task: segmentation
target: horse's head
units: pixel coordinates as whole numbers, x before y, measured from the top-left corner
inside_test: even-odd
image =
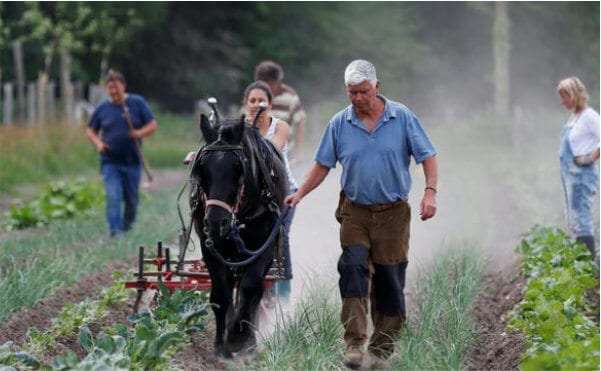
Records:
[[[229,236],[236,212],[239,206],[244,189],[245,173],[245,159],[242,139],[244,132],[244,116],[238,120],[221,121],[219,128],[212,127],[207,116],[201,115],[201,129],[206,145],[201,151],[199,161],[195,170],[192,175],[199,181],[201,188],[204,193],[204,200],[205,214],[204,224],[209,237],[213,239],[222,239]]]

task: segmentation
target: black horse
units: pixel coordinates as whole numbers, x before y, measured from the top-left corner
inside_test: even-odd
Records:
[[[254,128],[245,124],[243,117],[238,120],[230,120],[220,123],[218,129],[213,127],[206,116],[202,115],[200,127],[206,144],[197,155],[191,173],[191,189],[190,200],[195,230],[200,237],[202,254],[211,278],[211,290],[210,297],[216,321],[215,353],[228,358],[235,352],[251,350],[256,343],[254,331],[255,316],[263,294],[265,277],[272,263],[281,228],[285,193],[288,187],[285,169],[280,152],[268,141],[264,140]],[[237,300],[234,300],[234,289],[237,289]]]

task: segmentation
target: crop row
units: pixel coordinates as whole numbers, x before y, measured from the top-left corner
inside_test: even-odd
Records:
[[[171,187],[163,191],[155,193],[142,192],[139,216],[135,229],[119,238],[109,239],[104,216],[102,212],[94,208],[86,216],[55,221],[38,229],[15,230],[0,236],[0,314],[0,322],[8,319],[11,314],[23,309],[31,307],[48,295],[63,287],[74,284],[90,273],[98,270],[111,262],[122,262],[135,255],[138,246],[152,244],[159,240],[167,240],[172,236],[176,236],[179,228],[175,204],[176,187]]]
[[[104,197],[99,184],[91,182],[86,182],[82,177],[71,182],[59,181],[49,183],[45,185],[44,190],[37,198],[20,206],[14,205],[11,208],[4,223],[7,230],[21,229],[31,227],[39,227],[48,224],[51,220],[72,218],[84,214],[93,208],[100,208],[104,201]]]
[[[108,313],[108,308],[128,299],[122,279],[118,279],[115,283],[103,291],[97,300],[87,300],[76,305],[69,305],[65,307],[49,329],[43,332],[33,328],[28,331],[28,339],[20,349],[10,341],[0,346],[0,365],[12,370],[25,368],[39,370],[127,369],[132,370],[161,369],[168,367],[171,357],[190,342],[189,335],[203,328],[208,305],[206,295],[180,289],[171,295],[163,285],[155,307],[150,311],[130,316],[128,319],[134,328],[118,322],[100,331],[95,338],[89,326]],[[39,358],[50,351],[57,351],[54,347],[58,338],[77,334],[79,344],[87,353],[81,360],[73,350],[67,350],[64,354],[55,356],[48,365]]]
[[[599,369],[599,324],[585,314],[599,311],[599,307],[591,300],[593,295],[599,295],[593,291],[598,285],[598,269],[591,260],[590,253],[583,245],[572,242],[565,233],[558,229],[546,227],[535,227],[523,240],[517,251],[523,254],[522,271],[527,281],[524,293],[524,299],[511,311],[509,325],[511,329],[516,329],[525,335],[527,349],[522,359],[520,367],[524,370],[552,369],[556,370]]]
[[[477,330],[475,321],[471,314],[473,301],[480,290],[483,266],[475,250],[461,247],[442,252],[434,258],[432,266],[421,272],[416,289],[412,288],[411,303],[408,307],[408,323],[394,340],[396,351],[381,367],[392,370],[431,370],[460,369],[464,367],[467,353],[476,340]],[[345,345],[341,340],[344,331],[339,319],[340,303],[337,296],[331,293],[337,289],[330,284],[336,281],[334,277],[319,276],[319,280],[310,283],[309,290],[295,308],[293,317],[280,319],[277,324],[273,335],[264,340],[265,349],[257,358],[256,362],[243,369],[260,370],[341,370]]]

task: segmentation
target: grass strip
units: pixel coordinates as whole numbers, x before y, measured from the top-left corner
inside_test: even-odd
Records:
[[[294,306],[294,316],[287,316],[279,312],[273,335],[264,341],[265,350],[258,358],[256,363],[250,366],[250,369],[260,369],[279,370],[298,369],[309,370],[330,369],[335,365],[341,364],[344,349],[341,342],[343,331],[340,321],[340,304],[337,296],[331,294],[337,291],[336,287],[317,282],[309,286],[305,297]],[[332,282],[331,279],[324,282]]]
[[[87,139],[85,133],[85,125],[74,126],[63,123],[52,123],[47,125],[27,126],[0,126],[0,148],[2,148],[2,161],[0,161],[0,192],[20,193],[20,186],[24,184],[39,184],[76,175],[89,175],[99,170],[98,155]],[[144,155],[153,169],[179,167],[186,153],[197,149],[200,142],[201,134],[196,123],[197,119],[190,116],[176,115],[155,111],[159,127],[156,133],[144,140]]]
[[[477,335],[476,322],[470,314],[471,306],[480,289],[483,272],[483,266],[475,250],[458,248],[447,250],[435,258],[430,270],[418,275],[416,291],[416,306],[415,317],[410,315],[407,325],[397,340],[396,345],[400,352],[392,357],[388,364],[391,369],[416,370],[461,370],[466,356]]]
[[[142,194],[137,222],[133,230],[126,234],[114,239],[109,238],[104,213],[100,210],[84,218],[60,221],[39,229],[15,231],[3,236],[0,242],[0,315],[0,321],[6,320],[12,313],[32,306],[54,290],[73,284],[80,278],[102,267],[108,262],[129,258],[136,255],[138,246],[143,245],[153,247],[158,240],[168,240],[176,236],[180,227],[175,203],[178,187],[172,187],[160,192]]]
[[[415,303],[409,306],[410,316],[407,325],[401,332],[395,343],[398,350],[383,366],[387,369],[420,370],[461,370],[467,354],[477,335],[475,320],[470,316],[471,305],[480,289],[483,267],[475,251],[467,249],[451,249],[436,257],[431,268],[419,275]],[[343,330],[340,320],[340,304],[337,288],[319,283],[312,283],[309,287],[309,293],[297,304],[291,318],[280,318],[272,336],[264,342],[265,350],[260,353],[255,362],[249,365],[239,365],[243,369],[260,369],[277,370],[316,369],[343,370],[344,345],[342,339]],[[333,278],[323,282],[336,282]]]

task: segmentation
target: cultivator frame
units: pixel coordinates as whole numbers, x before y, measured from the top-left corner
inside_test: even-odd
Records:
[[[200,259],[184,260],[187,243],[189,240],[189,233],[185,239],[180,237],[180,241],[185,241],[185,245],[180,247],[180,251],[179,258],[173,270],[169,247],[163,248],[162,240],[157,242],[157,252],[155,258],[145,258],[145,246],[139,246],[138,259],[138,269],[135,280],[125,282],[125,288],[137,289],[137,295],[133,309],[137,314],[144,293],[148,290],[158,292],[160,282],[171,292],[177,289],[200,291],[211,290],[211,281],[209,273],[205,263]],[[281,261],[274,259],[274,263],[264,280],[264,288],[268,289],[272,286],[273,282],[279,280],[283,275],[283,265]],[[157,269],[150,271],[145,270],[145,265],[152,265]],[[183,235],[186,235],[185,230]]]

